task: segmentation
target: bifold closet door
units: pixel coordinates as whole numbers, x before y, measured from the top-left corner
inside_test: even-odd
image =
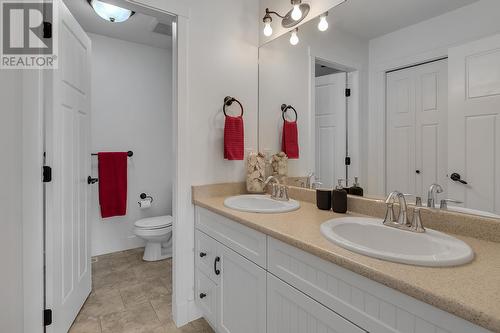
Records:
[[[433,183],[440,183],[446,191],[447,149],[447,60],[440,60],[426,64],[392,72],[387,74],[387,123],[386,127],[387,135],[386,155],[387,159],[387,168],[386,176],[387,192],[398,190],[402,192],[418,195],[425,198],[429,186]]]
[[[51,166],[53,171],[52,182],[46,184],[46,297],[47,307],[53,310],[53,324],[47,327],[47,332],[62,333],[67,332],[91,290],[91,264],[89,240],[90,228],[88,219],[90,187],[87,183],[87,178],[90,174],[90,67],[91,41],[61,0],[53,1],[57,21],[53,26],[57,33],[59,65],[58,69],[47,72],[45,88],[46,146],[47,165]]]
[[[490,37],[479,40],[451,49],[449,53],[449,79],[450,91],[449,133],[448,149],[449,153],[448,174],[457,173],[466,184],[448,178],[449,197],[463,201],[466,207],[500,214],[500,35],[495,35]]]

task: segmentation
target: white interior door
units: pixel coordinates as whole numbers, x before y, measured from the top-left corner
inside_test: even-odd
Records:
[[[86,179],[90,172],[90,46],[90,39],[72,16],[61,0],[53,1],[57,9],[56,21],[53,27],[58,32],[59,60],[59,68],[47,74],[45,84],[46,144],[47,164],[53,167],[53,181],[46,186],[46,299],[47,307],[53,310],[53,322],[47,331],[59,333],[67,332],[91,290],[91,272],[88,213],[89,203],[89,186]]]
[[[441,60],[393,72],[387,74],[387,187],[386,192],[396,190],[417,195],[425,198],[429,186],[433,183],[441,184],[446,192],[447,152],[447,111],[448,107],[447,94],[447,60]]]
[[[315,95],[315,164],[316,168],[315,172],[317,177],[323,184],[322,186],[330,188],[334,186],[339,178],[345,179],[346,130],[346,101],[345,92],[347,80],[347,73],[342,73],[334,74],[318,77],[316,78]]]
[[[448,118],[449,124],[449,135],[448,148],[449,152],[448,167],[449,177],[453,173],[458,173],[467,184],[448,179],[449,197],[463,201],[467,208],[477,209],[496,213],[500,213],[500,34],[450,49],[449,54],[449,98],[450,110]]]

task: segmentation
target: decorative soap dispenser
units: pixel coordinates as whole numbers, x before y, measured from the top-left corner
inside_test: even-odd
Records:
[[[359,186],[358,177],[354,177],[355,181],[353,186],[349,188],[349,194],[353,195],[362,196],[363,196],[363,188],[362,188]]]
[[[347,212],[347,191],[343,188],[342,183],[345,180],[341,179],[338,179],[338,183],[337,187],[333,190],[332,195],[332,207],[334,212],[343,214]]]

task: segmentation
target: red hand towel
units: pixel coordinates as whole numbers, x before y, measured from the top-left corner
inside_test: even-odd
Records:
[[[282,151],[287,155],[289,159],[298,159],[299,157],[298,133],[297,122],[291,122],[285,120],[283,125],[282,142]]]
[[[99,152],[98,157],[99,193],[99,199],[102,219],[115,216],[122,216],[126,215],[127,195],[127,152]]]
[[[225,116],[224,141],[224,158],[230,160],[244,160],[244,128],[243,119],[241,116],[235,117],[229,116]]]

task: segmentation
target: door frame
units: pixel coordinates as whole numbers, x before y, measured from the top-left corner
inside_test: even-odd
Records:
[[[331,67],[346,72],[347,78],[347,85],[351,90],[351,94],[350,98],[346,98],[346,121],[347,151],[351,159],[350,171],[354,171],[354,173],[360,177],[362,161],[361,149],[359,137],[361,132],[360,113],[360,109],[363,104],[361,98],[361,78],[362,64],[354,63],[347,59],[326,59],[312,52],[310,47],[309,50],[309,113],[308,117],[309,121],[309,150],[312,155],[308,157],[309,163],[308,167],[310,171],[315,171],[315,155],[316,139],[315,116],[316,107],[315,102],[315,91],[316,87],[315,66],[316,62],[324,63]]]
[[[41,180],[43,160],[45,128],[43,107],[45,90],[43,83],[43,70],[32,70],[23,72],[22,151],[22,186],[23,200],[22,204],[23,270],[22,280],[24,297],[23,310],[24,332],[37,333],[44,332],[43,320],[44,298],[44,256],[43,251],[44,241],[44,201],[43,184]],[[182,239],[181,235],[186,234],[187,223],[178,223],[194,218],[191,205],[189,176],[186,171],[189,162],[187,154],[181,155],[179,151],[186,151],[189,145],[188,100],[188,52],[189,6],[174,0],[164,1],[161,8],[139,3],[135,0],[113,0],[113,4],[149,11],[177,16],[177,20],[173,24],[173,118],[174,122],[173,139],[175,164],[173,194],[173,281],[172,306],[173,318],[177,325],[181,326],[200,315],[194,301],[192,286],[185,277],[191,271],[184,260],[176,260],[191,254],[192,250],[175,239]]]

